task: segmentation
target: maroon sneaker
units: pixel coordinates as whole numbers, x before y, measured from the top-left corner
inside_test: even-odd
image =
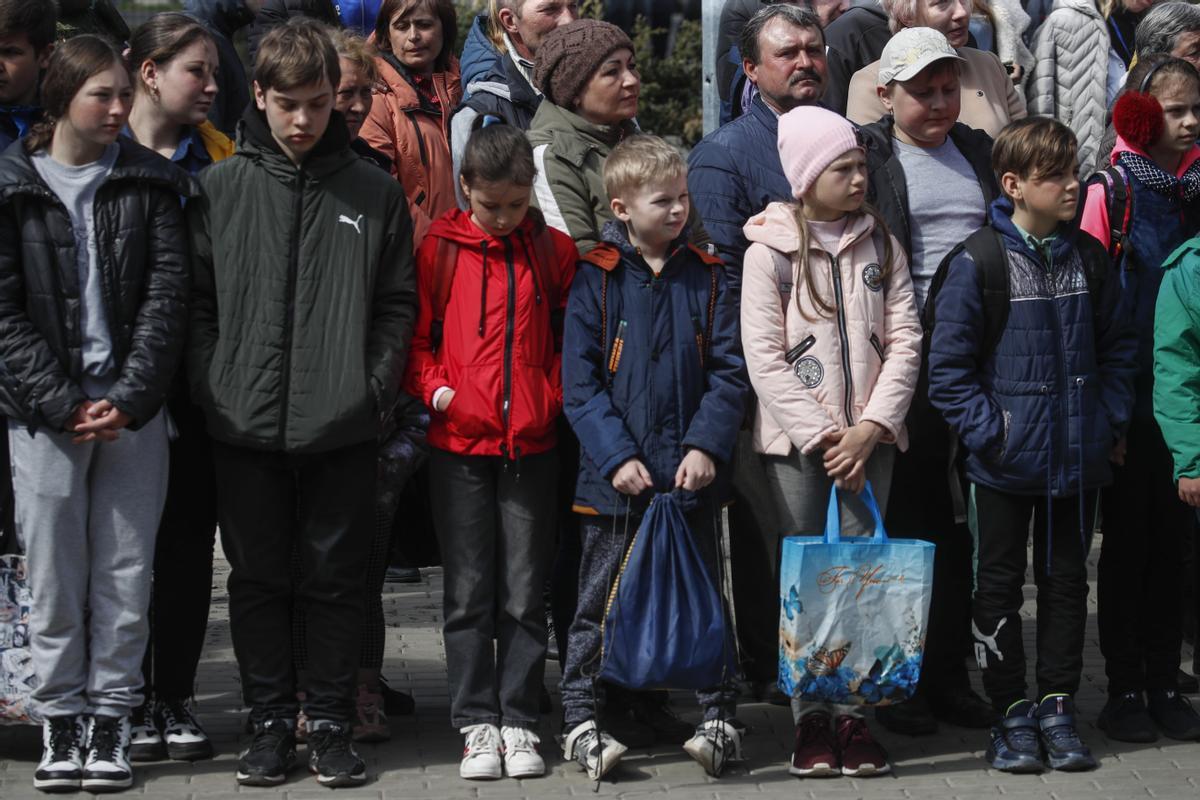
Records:
[[[865,719],[845,715],[838,717],[835,724],[838,749],[841,760],[841,774],[853,777],[880,775],[890,772],[891,768],[886,751],[873,737],[868,728]]]
[[[834,777],[841,775],[835,741],[831,728],[831,719],[828,713],[820,711],[804,714],[797,728],[794,752],[788,770],[790,774],[805,777]]]

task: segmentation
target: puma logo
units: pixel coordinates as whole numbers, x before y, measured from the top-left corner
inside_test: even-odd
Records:
[[[360,224],[363,218],[364,214],[359,214],[355,220],[343,214],[339,216],[338,223],[343,223],[353,226],[357,233],[361,235]]]
[[[1002,618],[997,625],[996,629],[991,636],[985,636],[973,620],[972,623],[972,632],[975,640],[976,657],[981,669],[986,669],[986,652],[990,650],[995,656],[998,661],[1003,662],[1003,655],[996,641],[998,635],[1001,629],[1007,621],[1007,618]]]

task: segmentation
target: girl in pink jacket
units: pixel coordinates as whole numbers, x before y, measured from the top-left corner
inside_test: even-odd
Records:
[[[870,514],[857,495],[869,479],[882,512],[886,506],[895,446],[907,448],[904,421],[919,373],[922,334],[904,251],[875,212],[863,205],[867,179],[865,154],[854,126],[837,114],[815,106],[795,108],[779,119],[778,148],[796,203],[772,203],[743,228],[750,243],[743,265],[741,323],[746,362],[758,400],[753,431],[755,450],[762,454],[769,489],[782,525],[781,535],[821,534],[832,485],[850,490],[841,496],[844,535],[872,531]],[[890,769],[884,749],[873,740],[857,706],[831,706],[792,700],[798,738],[789,771],[799,776],[880,774]]]

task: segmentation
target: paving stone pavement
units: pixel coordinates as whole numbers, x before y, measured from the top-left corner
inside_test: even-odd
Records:
[[[1014,796],[1021,799],[1080,800],[1196,797],[1200,787],[1200,744],[1162,741],[1150,746],[1109,742],[1093,723],[1103,701],[1103,662],[1097,643],[1093,583],[1082,689],[1078,697],[1082,734],[1102,763],[1097,771],[1084,774],[1045,773],[1039,776],[1011,776],[988,770],[982,759],[986,733],[944,726],[936,736],[917,738],[897,737],[873,727],[893,757],[894,774],[871,779],[798,780],[785,772],[793,734],[789,710],[764,704],[743,705],[738,716],[752,728],[746,742],[748,765],[718,780],[710,779],[678,747],[629,752],[612,781],[603,782],[594,796],[691,800],[846,799],[950,800]],[[384,601],[389,635],[384,673],[392,685],[416,696],[416,715],[391,719],[392,741],[359,747],[368,764],[370,781],[362,788],[335,790],[339,800],[576,798],[592,797],[594,786],[572,765],[564,764],[553,737],[558,727],[557,711],[542,722],[541,733],[549,771],[543,779],[471,782],[460,779],[456,771],[463,741],[450,727],[444,651],[441,640],[441,571],[425,569],[422,584],[386,586]],[[238,678],[229,637],[224,561],[219,562],[206,649],[198,676],[200,716],[220,751],[216,760],[194,764],[167,762],[138,766],[132,795],[160,800],[244,800],[257,796],[297,800],[331,796],[299,767],[282,787],[271,789],[238,789],[233,778],[235,754],[245,741]],[[40,740],[37,729],[0,729],[0,800],[42,797],[30,785],[39,754]],[[673,695],[675,709],[690,719],[699,715],[688,695]],[[557,666],[550,663],[546,682],[557,702]],[[1026,652],[1033,654],[1032,624],[1026,624]],[[1026,586],[1027,614],[1035,590]]]

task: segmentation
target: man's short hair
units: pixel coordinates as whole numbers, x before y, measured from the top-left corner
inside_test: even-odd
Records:
[[[36,52],[41,53],[55,40],[56,30],[56,6],[53,0],[0,0],[0,36],[8,37],[25,34]]]
[[[766,26],[775,19],[781,19],[797,28],[814,29],[819,33],[824,45],[824,35],[818,15],[809,9],[791,5],[786,3],[777,3],[765,7],[756,13],[745,25],[740,35],[739,46],[740,55],[751,63],[757,65],[761,62],[760,37]]]
[[[311,19],[296,16],[287,23],[272,30],[263,38],[257,52],[253,78],[263,92],[271,89],[283,91],[319,83],[323,79],[328,79],[332,91],[336,91],[340,78],[340,69],[337,52],[332,41],[329,28]]]
[[[1075,170],[1077,165],[1078,144],[1075,135],[1067,126],[1049,117],[1031,116],[1009,124],[997,136],[992,149],[992,168],[998,180],[1003,174],[1011,172],[1023,180],[1040,178],[1052,175],[1064,170]]]
[[[1135,48],[1139,58],[1153,54],[1162,54],[1171,55],[1181,34],[1200,31],[1200,8],[1188,2],[1164,2],[1151,7],[1136,28],[1135,37]]]
[[[604,164],[603,177],[606,192],[610,198],[624,197],[629,192],[651,185],[686,176],[687,172],[686,162],[676,149],[657,136],[641,134],[627,138],[613,149]]]

